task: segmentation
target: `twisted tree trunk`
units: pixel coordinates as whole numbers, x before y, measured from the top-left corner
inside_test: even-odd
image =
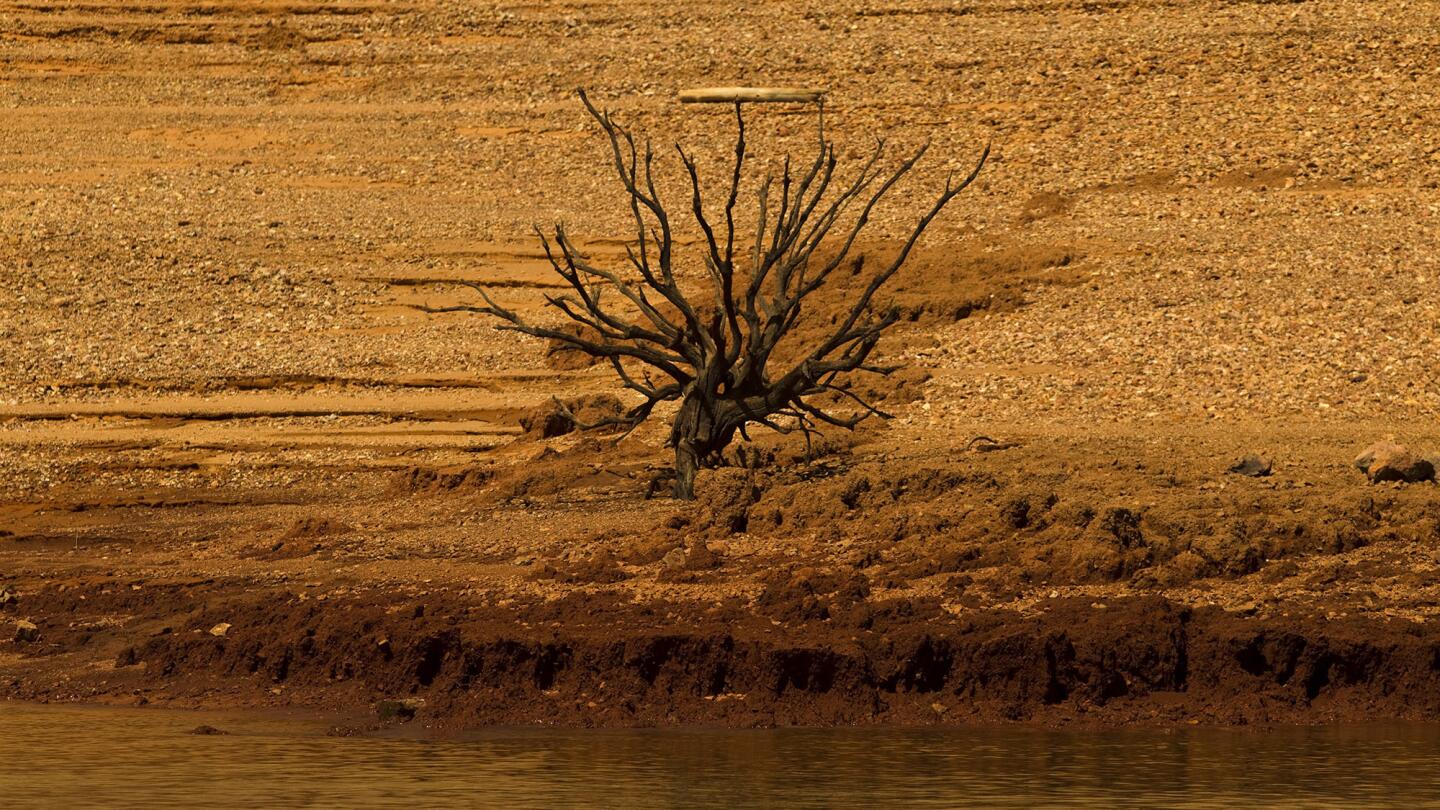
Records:
[[[705,392],[697,387],[693,387],[684,397],[672,425],[669,443],[674,448],[676,476],[673,496],[682,500],[693,500],[695,477],[701,467],[713,466],[726,446],[730,445],[736,430],[734,420],[727,417],[732,408],[722,401],[705,396]]]

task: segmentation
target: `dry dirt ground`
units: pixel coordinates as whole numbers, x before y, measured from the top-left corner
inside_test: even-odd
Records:
[[[973,0],[965,3],[317,2],[274,0],[0,2],[0,588],[0,697],[363,708],[384,697],[425,699],[421,718],[451,726],[481,723],[1244,722],[1440,716],[1440,516],[1434,483],[1369,485],[1349,460],[1377,438],[1440,450],[1437,324],[1440,272],[1440,3]],[[760,469],[705,474],[696,505],[644,497],[665,458],[658,424],[616,445],[589,437],[523,435],[520,418],[551,400],[616,392],[608,372],[547,358],[545,346],[460,314],[424,315],[412,306],[462,301],[453,279],[487,281],[505,302],[540,317],[552,277],[529,227],[562,219],[603,262],[623,258],[626,210],[604,164],[603,141],[572,95],[579,85],[641,132],[695,148],[709,176],[720,176],[732,129],[724,110],[677,105],[681,87],[736,82],[830,87],[828,126],[851,159],[884,134],[898,150],[932,139],[931,156],[877,215],[866,250],[883,250],[950,171],[995,145],[982,179],[952,204],[894,290],[910,317],[882,350],[907,367],[896,387],[876,389],[898,418],[824,441],[808,463],[798,443],[763,437]],[[809,153],[809,111],[772,106],[749,116],[760,162]],[[1268,478],[1225,472],[1249,452],[1275,459]]]

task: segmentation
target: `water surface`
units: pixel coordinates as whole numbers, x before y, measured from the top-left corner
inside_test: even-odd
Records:
[[[414,807],[446,805],[513,809],[603,805],[610,808],[731,807],[1215,808],[1440,807],[1440,727],[1427,725],[1301,728],[1262,731],[1199,729],[1064,733],[1026,729],[655,730],[622,731],[495,730],[455,741],[328,737],[321,723],[230,714],[0,703],[0,795],[8,807],[144,806],[227,807]],[[228,730],[228,736],[197,736],[187,733],[201,723]]]

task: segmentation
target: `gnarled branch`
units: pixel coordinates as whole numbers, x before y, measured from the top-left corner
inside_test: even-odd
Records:
[[[842,378],[856,372],[887,374],[894,369],[870,361],[883,333],[900,318],[894,309],[876,309],[875,297],[908,259],[919,238],[954,198],[975,180],[989,156],[988,144],[973,169],[957,182],[953,176],[909,232],[895,258],[871,273],[826,334],[793,352],[787,365],[776,358],[782,340],[793,333],[809,303],[844,265],[877,206],[926,155],[928,142],[892,169],[883,168],[887,146],[881,140],[848,182],[838,181],[836,149],[826,136],[823,101],[817,103],[817,154],[797,177],[787,156],[779,176],[765,175],[759,183],[754,234],[742,237],[736,216],[748,153],[745,121],[740,103],[734,103],[737,135],[721,217],[708,215],[698,161],[677,144],[676,149],[689,183],[690,213],[703,238],[707,285],[682,287],[676,272],[673,224],[655,184],[655,152],[591,102],[582,89],[579,99],[607,137],[613,168],[626,193],[635,236],[625,253],[633,275],[593,263],[571,240],[563,225],[554,226],[553,241],[536,228],[550,266],[569,285],[566,294],[546,296],[547,304],[584,329],[571,331],[534,324],[495,302],[480,283],[460,282],[478,293],[484,304],[421,308],[429,312],[474,312],[504,321],[499,327],[546,339],[607,361],[623,386],[643,399],[609,424],[635,429],[663,402],[680,401],[668,442],[676,451],[676,496],[692,497],[695,470],[720,458],[721,451],[749,424],[805,433],[807,445],[817,423],[851,429],[867,418],[890,416],[851,390]],[[856,406],[850,413],[832,413],[816,399],[829,394]],[[669,381],[657,385],[634,366],[661,372]],[[611,288],[625,303],[618,307],[600,299]],[[865,271],[858,256],[851,265],[856,277]],[[827,243],[832,245],[822,262],[816,256]]]

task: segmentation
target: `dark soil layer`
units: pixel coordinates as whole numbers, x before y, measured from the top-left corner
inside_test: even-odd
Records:
[[[422,698],[418,719],[442,727],[534,723],[586,726],[705,724],[740,726],[894,723],[915,724],[1027,721],[1047,724],[1274,723],[1440,717],[1440,633],[1432,625],[1358,617],[1331,621],[1315,616],[1257,618],[1211,608],[1187,609],[1158,597],[1048,600],[1030,611],[986,610],[955,618],[929,599],[868,601],[844,589],[808,598],[803,616],[780,600],[758,612],[733,604],[711,607],[687,603],[638,607],[619,598],[578,594],[549,602],[483,608],[440,593],[419,601],[380,594],[321,601],[278,592],[258,594],[219,584],[147,591],[77,588],[34,595],[35,608],[82,621],[88,612],[133,611],[149,636],[44,627],[50,654],[118,646],[115,670],[57,685],[17,679],[8,686],[14,698],[104,699],[143,694],[183,705],[262,705],[278,701],[349,710],[371,707],[383,699]],[[192,624],[229,623],[225,637],[168,628],[165,617],[203,593],[203,607],[190,615]]]

